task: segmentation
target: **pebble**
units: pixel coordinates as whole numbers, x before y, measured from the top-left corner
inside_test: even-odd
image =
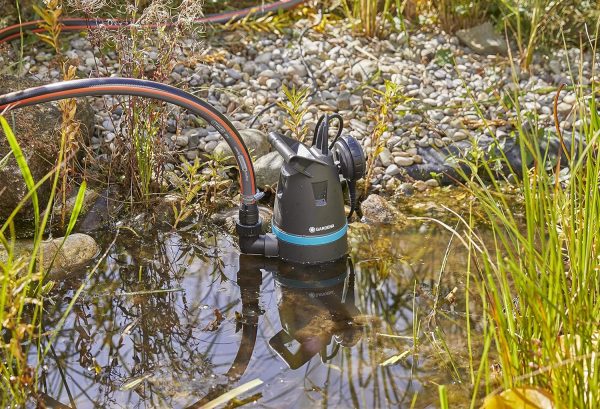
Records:
[[[572,109],[572,105],[569,104],[565,102],[560,102],[557,107],[558,113],[562,114],[566,114],[570,113]]]
[[[392,164],[388,166],[385,171],[385,174],[391,176],[395,176],[399,174],[401,172],[399,168],[396,164]]]
[[[394,158],[394,162],[397,166],[404,167],[410,166],[414,163],[414,159],[410,157],[405,157],[399,156]]]

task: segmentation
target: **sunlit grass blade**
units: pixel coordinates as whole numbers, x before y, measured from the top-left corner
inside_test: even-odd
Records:
[[[40,213],[38,197],[35,188],[35,183],[32,174],[18,142],[8,123],[4,117],[0,114],[0,123],[3,132],[8,142],[12,152],[28,189],[32,194],[31,199],[34,212],[35,225],[38,226],[40,219]]]

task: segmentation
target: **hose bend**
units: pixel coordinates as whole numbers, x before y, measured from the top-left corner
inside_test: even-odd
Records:
[[[90,96],[121,95],[147,97],[173,104],[182,107],[199,116],[212,126],[220,133],[231,148],[239,171],[239,179],[242,201],[242,205],[249,209],[252,217],[255,209],[258,220],[258,211],[255,198],[256,193],[254,169],[248,150],[239,133],[228,119],[207,102],[191,94],[174,87],[152,81],[138,79],[116,78],[93,78],[59,82],[10,93],[0,96],[0,113],[6,110],[24,107],[61,99]]]
[[[242,19],[250,16],[255,17],[260,17],[272,12],[291,9],[300,5],[307,0],[280,0],[275,2],[237,10],[213,14],[194,19],[195,23],[201,24],[205,23],[222,24]],[[117,19],[85,18],[63,18],[59,20],[62,26],[62,32],[78,32],[101,28],[109,30],[115,30],[131,26],[135,23],[129,20]],[[36,20],[13,25],[0,29],[0,43],[11,41],[21,37],[22,33],[38,33],[46,31],[39,26],[45,22],[42,20]],[[163,24],[141,24],[140,27],[144,28],[170,27],[175,25],[175,22],[166,22]]]

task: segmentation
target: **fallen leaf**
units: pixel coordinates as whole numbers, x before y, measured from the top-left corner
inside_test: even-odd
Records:
[[[208,331],[212,332],[216,331],[219,327],[221,322],[224,320],[224,316],[222,314],[219,310],[220,309],[214,309],[214,313],[215,317],[213,321],[210,322],[207,326],[203,328],[203,331]]]
[[[506,390],[499,394],[486,397],[483,405],[480,409],[553,409],[555,408],[551,394],[547,391],[537,388],[514,388],[512,389]]]

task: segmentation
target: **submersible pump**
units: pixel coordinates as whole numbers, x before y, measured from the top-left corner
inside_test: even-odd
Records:
[[[276,254],[284,260],[304,264],[315,264],[336,260],[347,254],[347,223],[356,205],[356,181],[363,176],[365,169],[365,161],[362,147],[353,137],[342,135],[343,123],[341,116],[336,114],[322,116],[317,124],[311,146],[274,132],[269,133],[269,141],[273,147],[284,159],[277,187],[272,226],[272,234],[264,237],[266,255]],[[350,199],[350,213],[347,218],[345,213],[344,198],[340,177],[347,182]],[[329,125],[332,120],[338,120],[338,131],[332,142],[329,142]],[[243,240],[244,228],[238,225],[241,243]]]
[[[148,97],[183,107],[202,118],[222,135],[232,150],[240,174],[241,201],[238,221],[236,226],[241,253],[278,257],[286,261],[303,264],[316,264],[337,260],[347,254],[347,218],[345,211],[342,183],[347,181],[350,200],[350,215],[356,206],[356,181],[364,175],[365,160],[362,148],[355,138],[342,134],[344,120],[337,114],[323,116],[316,125],[312,143],[308,145],[272,131],[268,137],[272,146],[284,159],[276,194],[272,228],[273,233],[263,234],[257,202],[262,195],[256,189],[254,169],[250,154],[239,133],[227,118],[207,102],[191,94],[174,87],[152,81],[113,77],[65,81],[27,89],[0,96],[0,113],[7,110],[68,98],[88,96],[121,95]],[[330,143],[329,138],[330,124],[337,120],[337,132]]]

